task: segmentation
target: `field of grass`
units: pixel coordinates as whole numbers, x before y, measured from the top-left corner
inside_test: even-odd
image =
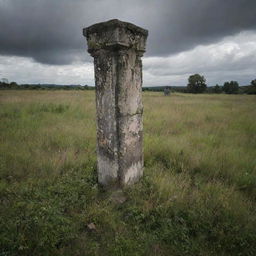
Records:
[[[93,91],[0,91],[0,232],[0,256],[23,255],[35,256],[60,255],[72,256],[85,255],[141,255],[204,256],[213,255],[252,256],[256,255],[256,96],[242,95],[207,95],[173,94],[168,98],[159,93],[144,93],[144,141],[145,169],[144,176],[139,183],[124,190],[127,200],[122,204],[116,204],[110,197],[111,191],[105,191],[97,184],[96,165],[96,153],[95,96]],[[95,224],[95,230],[87,228],[90,223]]]

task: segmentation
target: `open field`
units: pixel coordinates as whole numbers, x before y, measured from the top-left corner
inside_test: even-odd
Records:
[[[207,95],[173,94],[168,98],[159,93],[144,93],[144,137],[145,175],[138,184],[125,189],[126,202],[118,205],[110,200],[110,194],[97,185],[95,147],[96,143],[95,106],[94,91],[0,91],[0,195],[1,199],[0,216],[0,256],[19,255],[42,256],[51,255],[171,255],[176,256],[213,255],[252,256],[256,255],[256,96],[242,95]],[[94,222],[96,230],[89,230],[87,225]]]

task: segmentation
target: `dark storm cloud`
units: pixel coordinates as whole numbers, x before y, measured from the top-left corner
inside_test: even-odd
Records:
[[[0,42],[0,53],[2,54],[17,55],[31,57],[40,62],[57,64],[60,63],[65,64],[72,60],[72,51],[80,50],[83,43],[81,36],[81,28],[79,25],[79,15],[76,20],[74,12],[79,11],[78,5],[82,5],[80,1],[67,1],[54,1],[26,0],[22,1],[8,0],[1,0],[0,17],[0,29],[1,33]]]
[[[223,37],[237,33],[244,30],[251,30],[256,28],[256,0],[198,0],[180,1],[176,1],[171,1],[167,8],[162,10],[164,14],[161,19],[159,27],[154,30],[154,35],[152,39],[152,53],[158,55],[178,52],[180,51],[189,49],[200,44],[207,44],[215,42]],[[168,9],[170,9],[170,15],[168,15]],[[158,29],[161,25],[163,29]]]
[[[234,34],[244,30],[251,30],[256,28],[256,0],[250,0],[157,0],[145,0],[134,0],[129,1],[117,0],[23,0],[0,0],[0,55],[14,55],[30,57],[41,63],[64,64],[89,57],[85,52],[85,41],[82,35],[82,28],[97,22],[115,18],[135,23],[149,29],[149,35],[147,51],[147,56],[154,56],[167,55],[190,49],[199,44],[206,44],[215,42],[225,36]]]

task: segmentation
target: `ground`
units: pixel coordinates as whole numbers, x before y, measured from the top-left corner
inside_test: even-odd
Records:
[[[93,91],[0,91],[0,197],[1,201],[0,216],[0,255],[112,255],[190,255],[244,255],[252,256],[256,254],[256,96],[244,95],[209,95],[173,94],[167,97],[160,93],[143,93],[144,109],[144,146],[145,164],[144,177],[136,185],[125,188],[122,203],[112,200],[112,191],[106,191],[97,184],[96,165],[96,152],[95,96]]]

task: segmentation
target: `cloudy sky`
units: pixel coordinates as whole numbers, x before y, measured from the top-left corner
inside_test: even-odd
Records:
[[[226,81],[237,80],[241,85],[248,84],[251,80],[256,78],[256,0],[99,0],[0,0],[0,78],[4,77],[20,83],[90,84],[94,86],[93,60],[86,51],[87,46],[85,39],[82,35],[82,29],[95,23],[115,18],[135,24],[149,30],[149,34],[145,56],[143,58],[143,66],[144,86],[186,85],[188,76],[195,73],[199,73],[205,76],[209,85],[221,84]]]

